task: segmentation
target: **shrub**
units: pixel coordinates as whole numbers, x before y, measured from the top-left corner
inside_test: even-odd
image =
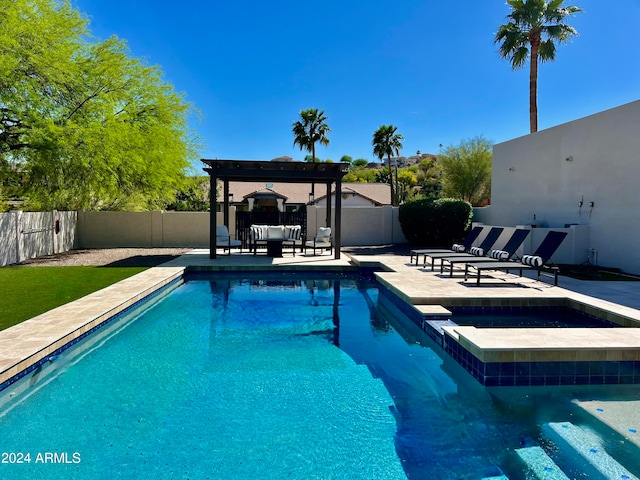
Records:
[[[436,200],[428,199],[422,199],[404,203],[399,210],[399,219],[403,233],[410,244],[431,247],[449,247],[455,242],[461,241],[471,223],[473,213],[471,203],[461,200],[445,198]]]

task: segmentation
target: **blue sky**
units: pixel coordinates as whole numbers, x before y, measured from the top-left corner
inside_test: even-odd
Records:
[[[201,118],[191,124],[203,140],[202,158],[267,160],[285,155],[302,160],[307,153],[294,146],[291,127],[301,109],[320,108],[328,117],[330,146],[317,146],[317,157],[337,161],[344,155],[372,160],[371,135],[381,124],[395,124],[405,140],[401,154],[438,153],[441,144],[447,146],[480,135],[497,143],[528,134],[528,68],[512,71],[509,63],[499,57],[493,38],[509,11],[503,0],[460,0],[453,2],[430,0],[327,0],[323,1],[261,0],[171,0],[73,0],[73,5],[90,19],[92,33],[101,40],[113,34],[127,41],[132,54],[162,68],[165,78],[201,112]],[[640,20],[640,0],[566,0],[584,9],[570,21],[580,35],[558,49],[556,61],[540,65],[538,100],[540,130],[640,99],[640,66],[635,38]]]

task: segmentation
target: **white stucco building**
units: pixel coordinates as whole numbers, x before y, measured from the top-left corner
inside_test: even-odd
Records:
[[[572,229],[575,234],[564,248],[572,248],[573,263],[579,263],[584,259],[605,267],[618,268],[625,272],[640,274],[640,255],[637,244],[640,239],[640,209],[634,202],[640,198],[640,100],[622,106],[502,143],[494,145],[492,176],[492,205],[479,215],[483,222],[498,225],[525,225],[538,223],[540,227]]]

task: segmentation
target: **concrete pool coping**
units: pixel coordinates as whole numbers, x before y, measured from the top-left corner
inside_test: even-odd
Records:
[[[171,282],[182,277],[186,269],[224,271],[267,271],[290,270],[348,271],[363,267],[382,268],[376,275],[380,283],[409,305],[424,306],[479,306],[494,307],[515,306],[564,305],[615,321],[622,320],[626,326],[640,326],[640,310],[624,306],[530,279],[496,272],[495,279],[476,287],[475,280],[464,281],[459,270],[452,278],[411,265],[408,256],[390,255],[344,255],[339,261],[328,255],[314,256],[309,255],[287,256],[278,259],[247,254],[219,255],[215,260],[209,259],[208,250],[194,250],[176,259],[147,270],[113,285],[0,332],[0,387],[49,357],[58,349]],[[640,330],[609,329],[607,334],[583,336],[576,335],[576,329],[556,329],[544,335],[539,334],[539,329],[511,329],[498,335],[470,327],[443,327],[444,331],[485,361],[539,361],[567,360],[608,360],[619,359],[640,361]]]

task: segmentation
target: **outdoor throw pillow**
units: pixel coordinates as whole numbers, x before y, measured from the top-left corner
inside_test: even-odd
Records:
[[[532,255],[524,255],[522,258],[522,263],[533,267],[540,267],[543,265],[543,261],[541,257]]]
[[[491,250],[488,255],[490,257],[496,259],[500,261],[504,261],[508,260],[510,256],[508,252],[500,250]]]
[[[319,240],[322,239],[328,239],[331,235],[331,228],[327,227],[320,227],[318,230],[316,238]]]
[[[269,226],[267,230],[267,238],[272,239],[280,239],[284,238],[284,226]]]

